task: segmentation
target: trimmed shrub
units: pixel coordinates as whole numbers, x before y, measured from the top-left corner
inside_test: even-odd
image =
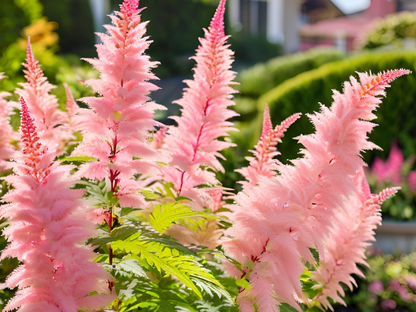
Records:
[[[241,84],[237,88],[240,92],[241,96],[258,97],[285,81],[303,72],[320,67],[322,65],[331,62],[343,59],[345,55],[338,51],[333,49],[324,49],[315,49],[290,55],[283,56],[271,59],[265,63],[258,64],[244,71],[238,76],[238,80]]]
[[[370,71],[374,73],[395,68],[405,68],[415,71],[416,67],[416,52],[397,51],[397,52],[368,53],[341,61],[321,66],[320,68],[301,74],[285,82],[268,92],[258,100],[257,105],[259,113],[257,119],[261,119],[262,113],[265,103],[269,104],[271,116],[275,124],[296,112],[312,112],[320,108],[318,103],[329,105],[332,101],[332,88],[341,91],[343,82],[356,71]],[[390,148],[390,142],[397,138],[406,158],[414,154],[416,143],[416,107],[414,99],[416,98],[416,79],[414,75],[410,75],[397,82],[396,88],[388,91],[388,98],[384,100],[377,114],[377,123],[381,126],[369,138],[387,152]],[[303,117],[290,127],[286,137],[295,137],[303,133],[311,133],[313,129],[307,118]],[[285,138],[278,149],[289,159],[296,158],[300,146]],[[384,159],[388,153],[382,153],[378,151],[372,151],[365,154],[366,161],[370,162],[376,154]],[[245,137],[245,141],[250,141],[250,147],[258,139],[261,125],[258,121],[256,130],[250,140]]]
[[[405,45],[403,40],[406,38],[411,38],[416,39],[416,13],[412,12],[404,12],[390,15],[384,19],[377,21],[368,32],[363,43],[363,48],[370,49],[378,48],[386,45],[401,46]]]

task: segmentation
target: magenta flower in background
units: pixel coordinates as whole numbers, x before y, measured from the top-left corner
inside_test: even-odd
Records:
[[[384,286],[382,282],[380,281],[375,281],[368,285],[368,290],[373,293],[378,294],[382,293],[384,290]]]
[[[412,277],[409,277],[405,278],[405,280],[409,288],[414,292],[416,292],[416,278]]]
[[[381,308],[386,309],[395,309],[397,306],[396,302],[392,300],[388,299],[387,300],[383,300],[381,303]]]
[[[395,184],[399,184],[401,181],[401,173],[402,167],[404,160],[403,154],[399,148],[395,140],[391,145],[390,153],[388,158],[384,163],[378,156],[374,161],[372,168],[373,173],[377,176],[377,182],[382,183],[383,181],[390,180],[391,183]]]
[[[407,179],[409,186],[410,190],[412,191],[416,190],[416,171],[413,171],[409,172]]]

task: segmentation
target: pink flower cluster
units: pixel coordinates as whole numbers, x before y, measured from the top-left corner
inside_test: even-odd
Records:
[[[140,174],[144,176],[156,170],[154,165],[148,160],[156,160],[158,156],[156,151],[150,148],[147,141],[158,122],[153,120],[154,110],[165,108],[149,101],[148,92],[158,89],[155,85],[147,81],[157,78],[149,71],[157,64],[150,61],[148,56],[144,54],[150,43],[145,35],[146,29],[146,23],[141,23],[138,6],[138,0],[126,0],[121,7],[122,11],[110,16],[113,24],[105,26],[109,34],[99,34],[103,44],[97,45],[98,59],[87,59],[101,74],[100,79],[91,79],[86,82],[93,90],[103,96],[80,99],[88,104],[91,109],[78,109],[77,122],[84,139],[72,155],[77,155],[94,157],[98,161],[87,163],[81,167],[77,176],[101,180],[105,178],[109,179],[111,186],[111,191],[119,198],[119,202],[122,207],[144,207],[145,203],[144,198],[139,192],[141,188],[140,182],[132,179],[134,174]]]
[[[242,272],[231,265],[226,264],[229,273],[237,278],[247,278],[252,288],[241,290],[237,300],[243,312],[254,311],[254,303],[259,311],[278,311],[279,302],[286,302],[301,312],[298,302],[307,302],[302,290],[299,278],[304,270],[303,260],[315,263],[309,248],[317,248],[320,255],[324,255],[326,241],[332,230],[342,225],[336,223],[338,213],[348,214],[351,209],[350,199],[359,196],[361,189],[353,179],[364,164],[360,154],[361,150],[374,148],[375,145],[367,140],[367,134],[375,126],[368,121],[375,118],[373,112],[381,101],[378,97],[385,95],[384,90],[393,79],[410,72],[405,70],[395,70],[372,76],[360,73],[360,82],[353,78],[344,84],[344,94],[335,92],[331,109],[321,105],[321,112],[309,116],[316,129],[314,134],[300,137],[299,141],[306,148],[301,150],[303,157],[292,161],[293,165],[278,165],[279,175],[270,178],[260,177],[256,186],[245,189],[235,196],[235,205],[228,206],[232,212],[227,215],[233,222],[233,226],[226,231],[223,246],[228,254],[242,264]],[[360,238],[365,240],[368,236],[361,233]]]
[[[43,144],[53,147],[57,146],[58,153],[63,152],[65,143],[72,139],[72,134],[68,129],[66,113],[58,109],[58,102],[56,97],[49,92],[55,87],[48,82],[41,69],[37,60],[35,60],[30,44],[30,37],[27,43],[27,52],[26,61],[23,65],[26,69],[24,71],[27,82],[20,84],[23,89],[18,88],[15,92],[26,100],[28,106],[34,117],[34,123],[39,132],[39,137]]]
[[[233,61],[232,57],[233,53],[229,48],[227,41],[229,37],[224,35],[224,24],[225,0],[221,0],[217,10],[210,24],[209,30],[205,30],[205,38],[200,38],[201,45],[197,50],[194,59],[196,63],[193,80],[185,81],[189,85],[182,98],[175,103],[182,106],[180,117],[171,117],[178,123],[177,127],[170,127],[163,151],[170,155],[169,163],[171,167],[164,168],[164,180],[173,183],[177,195],[184,196],[193,200],[192,205],[194,209],[200,209],[205,206],[211,208],[208,203],[213,202],[210,198],[211,188],[197,188],[201,185],[208,184],[215,186],[220,185],[213,171],[225,171],[217,158],[223,158],[219,151],[235,145],[219,139],[228,136],[228,132],[234,130],[233,123],[227,120],[238,115],[227,107],[235,105],[231,98],[235,90],[231,88],[236,73],[230,71]]]
[[[4,200],[10,203],[1,207],[1,217],[8,218],[9,226],[3,231],[11,244],[2,252],[2,257],[16,257],[23,262],[7,279],[7,286],[12,289],[18,287],[17,295],[8,303],[4,311],[10,311],[20,307],[19,311],[24,312],[42,311],[49,312],[74,311],[100,308],[110,303],[114,296],[105,295],[109,276],[105,271],[92,261],[96,256],[85,244],[86,240],[96,234],[94,224],[84,218],[86,206],[80,199],[83,191],[69,189],[74,183],[70,175],[71,166],[59,166],[58,162],[53,161],[56,154],[41,144],[33,120],[30,116],[26,104],[22,98],[21,152],[17,151],[14,156],[17,162],[14,167],[16,174],[5,179],[16,188],[4,196]],[[98,295],[90,295],[96,291]]]
[[[330,298],[345,305],[345,303],[341,297],[345,295],[341,282],[349,286],[351,290],[356,283],[352,275],[353,274],[366,278],[356,265],[361,264],[366,265],[365,258],[365,253],[366,247],[371,246],[370,242],[375,240],[374,235],[374,231],[378,225],[381,225],[381,215],[380,204],[388,197],[396,193],[401,188],[390,188],[386,189],[377,195],[371,195],[369,187],[363,169],[357,172],[354,180],[359,189],[356,195],[348,197],[349,206],[347,212],[336,214],[336,222],[339,226],[331,229],[331,234],[325,244],[325,249],[320,265],[314,273],[312,277],[322,288],[321,292],[313,299],[320,303],[326,308],[332,308],[328,298]]]
[[[150,101],[149,93],[157,89],[149,80],[158,79],[150,72],[157,64],[144,54],[150,43],[146,35],[146,23],[141,21],[139,0],[124,0],[119,12],[110,16],[113,24],[105,26],[108,33],[99,35],[103,43],[97,46],[98,59],[87,59],[101,74],[100,79],[91,79],[86,82],[99,96],[82,99],[90,109],[79,108],[66,85],[68,113],[58,111],[57,99],[49,93],[53,87],[44,76],[28,42],[25,75],[27,82],[15,92],[22,96],[21,151],[15,152],[15,174],[6,178],[15,188],[3,198],[10,204],[0,207],[1,216],[9,219],[10,225],[4,233],[11,243],[1,257],[16,256],[23,263],[7,280],[8,288],[19,287],[18,293],[7,305],[6,310],[58,312],[98,309],[107,305],[116,296],[107,292],[114,287],[109,275],[92,261],[95,255],[84,241],[96,234],[95,225],[85,215],[100,222],[105,219],[111,231],[113,223],[113,207],[104,207],[91,211],[82,200],[83,191],[71,189],[75,178],[104,179],[120,207],[145,208],[147,204],[140,191],[150,181],[160,180],[173,184],[174,196],[191,199],[187,202],[195,210],[210,209],[216,213],[224,204],[224,189],[214,175],[216,171],[223,171],[220,151],[233,145],[227,138],[229,131],[235,130],[230,119],[238,115],[231,110],[235,73],[231,71],[233,55],[224,32],[225,0],[221,0],[217,10],[196,52],[193,80],[186,81],[188,86],[179,102],[182,116],[173,118],[178,125],[168,128],[153,120],[155,110],[165,108]],[[376,195],[371,195],[363,170],[365,164],[360,156],[361,151],[377,147],[366,138],[373,128],[374,111],[381,102],[390,81],[410,71],[396,70],[373,75],[359,74],[359,81],[352,77],[344,86],[343,94],[335,91],[331,108],[321,105],[321,111],[309,116],[316,130],[313,134],[299,137],[303,156],[286,166],[273,158],[279,154],[276,147],[289,126],[299,118],[300,114],[293,115],[274,128],[266,105],[262,134],[247,167],[239,170],[247,180],[243,182],[243,191],[233,197],[235,204],[225,206],[231,212],[221,214],[232,222],[221,242],[227,255],[241,264],[238,268],[230,262],[224,262],[224,268],[232,277],[245,280],[237,298],[241,312],[279,312],[279,305],[284,302],[301,311],[300,303],[310,302],[303,292],[300,277],[304,271],[306,262],[316,266],[312,279],[322,288],[313,300],[330,309],[329,298],[343,303],[341,281],[351,287],[355,282],[350,274],[361,274],[356,263],[365,263],[364,249],[374,237],[374,230],[381,221],[380,204],[398,188],[389,188]],[[206,219],[204,231],[194,234],[186,227],[172,227],[171,236],[178,230],[188,243],[216,248],[223,233],[216,220]],[[72,156],[90,156],[93,160],[80,166],[75,176],[71,176],[72,166],[63,166],[54,160],[71,138],[73,130],[79,130],[84,138]],[[5,161],[13,156],[9,138],[13,134],[8,122],[9,111],[0,93],[0,170],[10,167]],[[380,179],[398,180],[404,156],[394,147],[388,161],[377,160],[374,169]],[[319,267],[310,250],[317,249],[320,256]],[[170,166],[157,167],[155,160],[166,161]],[[112,265],[112,251],[109,247],[109,261]],[[409,177],[416,185],[416,174]]]
[[[288,127],[298,119],[300,118],[300,114],[295,114],[283,121],[281,125],[273,129],[267,104],[266,105],[264,113],[263,129],[259,143],[255,147],[255,151],[251,151],[255,157],[247,157],[247,159],[250,163],[249,167],[247,167],[237,170],[250,182],[241,182],[244,187],[255,186],[259,180],[259,176],[270,177],[276,176],[277,165],[276,161],[272,158],[280,154],[277,150],[276,146],[283,136]]]

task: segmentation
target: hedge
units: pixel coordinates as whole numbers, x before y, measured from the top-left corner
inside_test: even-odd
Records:
[[[357,72],[371,71],[375,73],[389,69],[404,68],[416,71],[416,51],[377,52],[376,53],[367,53],[341,61],[324,65],[319,68],[299,75],[285,82],[271,90],[259,99],[257,103],[258,114],[256,131],[252,131],[253,135],[250,139],[250,145],[257,141],[261,126],[260,121],[265,102],[269,104],[273,123],[277,122],[296,112],[312,112],[318,110],[320,102],[329,105],[332,101],[332,89],[342,91],[342,83]],[[393,82],[393,88],[387,91],[387,97],[376,113],[378,117],[375,121],[379,125],[370,136],[370,140],[374,142],[387,152],[369,151],[364,155],[367,162],[371,161],[375,155],[386,158],[392,140],[397,139],[406,157],[416,153],[415,147],[416,143],[416,78],[413,74]],[[292,125],[283,141],[279,146],[283,158],[290,159],[296,158],[300,146],[290,139],[304,133],[311,133],[313,129],[308,119],[304,116],[293,125]]]
[[[367,33],[362,44],[363,48],[370,49],[378,48],[386,45],[401,46],[405,45],[403,39],[409,38],[416,39],[416,13],[408,11],[390,15],[383,19],[377,21]]]
[[[317,68],[324,64],[343,59],[345,55],[333,49],[324,49],[320,48],[285,56],[274,58],[264,63],[258,64],[248,69],[241,72],[237,79],[240,84],[237,88],[243,97],[252,97],[257,98],[286,80],[306,71]]]

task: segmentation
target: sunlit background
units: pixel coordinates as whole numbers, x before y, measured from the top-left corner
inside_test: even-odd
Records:
[[[238,74],[236,79],[239,83],[235,109],[241,115],[234,121],[241,132],[232,134],[231,139],[239,146],[223,152],[228,161],[222,162],[227,173],[218,176],[225,186],[238,189],[236,182],[242,179],[234,170],[246,165],[245,157],[259,138],[264,104],[268,102],[274,125],[296,112],[311,113],[319,108],[318,103],[331,104],[332,89],[342,90],[342,83],[357,71],[377,72],[395,68],[407,68],[416,72],[416,0],[227,0],[226,32],[231,35],[229,41],[235,53],[234,69]],[[370,269],[363,268],[368,280],[359,279],[359,288],[346,294],[350,311],[416,311],[416,165],[416,80],[414,74],[396,81],[377,113],[379,126],[369,138],[385,151],[369,151],[362,156],[370,165],[367,172],[373,193],[387,186],[400,185],[403,191],[383,205],[384,224],[377,232],[377,244],[369,252]],[[81,81],[99,75],[79,58],[96,56],[94,45],[100,43],[94,32],[104,32],[102,25],[111,22],[107,15],[117,9],[122,0],[0,0],[0,70],[10,78],[0,81],[0,90],[13,93],[18,83],[24,80],[21,64],[25,57],[26,40],[30,35],[34,51],[51,83],[58,86],[53,92],[58,96],[62,109],[65,102],[64,81],[68,84],[76,99],[93,94]],[[169,110],[158,114],[158,119],[167,124],[173,123],[166,116],[178,112],[178,106],[170,104],[181,96],[184,80],[192,75],[193,60],[189,60],[198,45],[198,37],[203,36],[202,28],[207,27],[217,5],[218,0],[141,0],[140,5],[147,8],[142,12],[143,20],[150,20],[147,33],[153,41],[148,52],[152,59],[161,63],[154,71],[161,80],[154,82],[162,88],[151,95],[155,101],[166,106]],[[279,160],[285,163],[298,156],[299,146],[293,138],[313,130],[307,118],[303,117],[290,128],[278,149],[281,153]],[[16,263],[7,258],[0,263],[0,284]],[[0,291],[0,301],[8,297],[8,290],[4,289]],[[14,127],[18,127],[18,117],[12,120]]]

